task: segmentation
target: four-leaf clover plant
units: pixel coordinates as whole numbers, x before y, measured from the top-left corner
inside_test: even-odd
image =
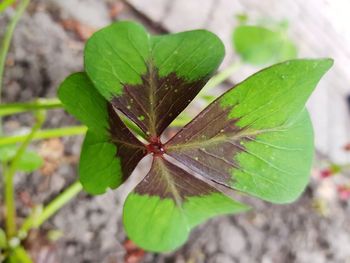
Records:
[[[197,30],[158,36],[149,35],[142,26],[132,22],[118,22],[98,31],[88,40],[85,50],[85,72],[72,74],[61,84],[58,93],[65,109],[88,127],[80,158],[79,176],[84,189],[91,194],[102,194],[108,189],[115,189],[127,180],[141,159],[150,154],[153,158],[152,165],[148,173],[128,196],[124,206],[123,222],[128,236],[141,247],[147,250],[161,252],[176,249],[186,241],[192,228],[215,215],[238,213],[247,210],[248,206],[230,198],[215,187],[219,185],[274,203],[288,203],[296,199],[303,191],[308,181],[313,155],[313,130],[305,103],[321,78],[333,64],[331,59],[301,59],[288,61],[262,70],[229,90],[211,104],[167,142],[160,141],[162,133],[195,97],[217,69],[224,56],[224,46],[217,36],[205,30]],[[122,113],[141,129],[148,142],[142,143],[120,118]]]

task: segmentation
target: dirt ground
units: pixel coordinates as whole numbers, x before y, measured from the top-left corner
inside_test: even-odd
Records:
[[[248,202],[254,206],[254,210],[241,215],[220,217],[213,219],[194,230],[187,244],[178,251],[165,255],[146,253],[141,262],[214,263],[246,262],[281,263],[295,262],[304,263],[343,263],[350,262],[350,202],[339,200],[336,190],[337,179],[331,178],[320,180],[317,174],[318,168],[324,164],[320,160],[315,163],[316,167],[309,187],[301,198],[294,204],[279,206],[249,199]],[[115,19],[130,19],[142,22],[153,32],[161,32],[165,30],[154,24],[127,5],[112,1],[86,0],[86,10],[78,10],[74,13],[70,12],[77,1],[42,0],[33,1],[15,33],[13,44],[8,59],[3,97],[5,102],[29,101],[37,97],[55,97],[58,85],[69,74],[82,69],[84,40],[90,35],[93,30],[107,24]],[[28,245],[36,256],[37,263],[123,263],[126,253],[125,236],[121,221],[122,203],[140,173],[136,172],[131,179],[119,189],[101,196],[93,197],[82,193],[45,224],[41,233],[32,233],[33,242]],[[47,157],[48,161],[41,171],[30,174],[18,174],[16,178],[16,189],[20,216],[24,216],[29,212],[28,203],[41,203],[49,201],[76,178],[76,170],[82,137],[73,137],[37,143],[32,145]],[[28,129],[33,121],[30,115],[22,115],[6,119],[5,129],[9,133],[20,133]],[[60,109],[49,113],[45,127],[61,127],[77,122]],[[63,234],[56,242],[49,242],[44,237],[44,233],[53,233],[54,229]],[[9,11],[5,16],[0,17],[0,32],[4,27]]]

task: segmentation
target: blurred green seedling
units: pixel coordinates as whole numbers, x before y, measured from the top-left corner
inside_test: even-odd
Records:
[[[288,37],[287,30],[288,26],[284,22],[277,27],[270,28],[262,25],[254,25],[242,24],[235,28],[232,39],[234,48],[236,52],[244,63],[258,66],[276,63],[296,58],[297,56],[297,48],[293,41]]]

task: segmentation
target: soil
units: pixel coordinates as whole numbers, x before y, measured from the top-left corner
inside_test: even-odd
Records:
[[[195,229],[186,245],[176,252],[164,255],[148,253],[139,257],[134,257],[140,261],[124,260],[127,253],[126,239],[121,222],[122,204],[127,194],[146,168],[146,164],[141,164],[128,182],[119,189],[100,196],[93,197],[82,193],[45,224],[42,231],[31,234],[32,241],[29,245],[37,263],[114,263],[133,262],[220,263],[241,262],[286,263],[291,262],[310,263],[334,262],[339,263],[350,262],[350,201],[340,201],[336,193],[337,179],[332,178],[321,180],[315,175],[304,195],[294,204],[280,206],[249,199],[248,201],[255,209],[245,214],[215,218]],[[114,19],[129,19],[141,21],[153,32],[163,32],[163,28],[153,24],[145,17],[128,5],[117,2],[94,0],[87,1],[85,9],[75,9],[80,0],[46,0],[32,2],[16,31],[10,53],[8,57],[3,97],[5,102],[29,101],[37,97],[55,97],[58,85],[68,74],[82,70],[84,40],[96,28],[106,25]],[[32,204],[46,203],[76,179],[76,172],[82,138],[78,136],[36,143],[32,146],[45,156],[47,162],[40,171],[30,174],[17,174],[16,179],[16,196],[19,204],[18,211],[21,218],[27,215]],[[22,114],[18,116],[7,118],[5,128],[7,133],[20,133],[28,129],[32,123],[31,115]],[[61,109],[49,112],[45,127],[60,127],[77,123]],[[8,11],[0,19],[0,32],[3,29],[8,17],[12,13]],[[54,243],[45,237],[48,233],[59,238]]]

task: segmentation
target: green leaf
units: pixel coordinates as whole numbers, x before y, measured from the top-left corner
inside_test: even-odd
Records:
[[[23,154],[17,166],[17,169],[21,171],[27,172],[31,172],[36,170],[42,166],[43,164],[43,160],[41,156],[35,152],[34,151],[26,150]],[[15,145],[6,145],[8,146],[4,146],[0,147],[0,160],[3,161],[8,162],[12,160],[17,152],[19,146]]]
[[[15,145],[8,145],[0,147],[0,161],[5,162],[7,162],[11,160],[15,155],[17,151],[18,147]]]
[[[232,188],[275,203],[284,203],[293,201],[302,193],[308,181],[313,154],[313,135],[311,123],[304,107],[306,101],[311,94],[320,79],[332,65],[332,60],[325,59],[321,60],[295,60],[275,65],[257,73],[230,90],[210,105],[167,143],[165,147],[168,154],[198,173],[214,181]]]
[[[2,0],[2,2],[0,4],[0,13],[1,13],[5,10],[10,6],[13,4],[14,4],[15,0]]]
[[[259,26],[253,26],[243,25],[236,28],[233,35],[233,42],[235,50],[241,57],[244,62],[255,65],[261,65],[279,62],[295,58],[297,57],[297,49],[295,45],[288,37],[284,31],[275,31]]]
[[[67,111],[83,123],[88,126],[89,129],[95,132],[108,136],[108,129],[109,125],[108,122],[107,101],[98,93],[85,73],[75,73],[65,79],[58,89],[58,96]]]
[[[209,218],[217,215],[242,212],[247,210],[248,207],[227,197],[211,186],[164,159],[159,157],[154,159],[151,170],[147,175],[128,197],[125,203],[124,208],[123,222],[128,236],[138,245],[147,250],[157,252],[162,252],[174,250],[183,244],[187,239],[191,229]]]
[[[67,111],[88,126],[88,131],[82,148],[79,167],[79,178],[85,190],[92,194],[102,194],[109,188],[116,188],[128,178],[138,163],[146,154],[146,150],[143,144],[139,142],[121,120],[111,104],[104,99],[97,91],[85,73],[77,73],[68,77],[61,85],[58,91],[59,97]]]
[[[89,40],[85,49],[85,69],[98,91],[119,110],[132,120],[150,137],[157,137],[184,109],[198,93],[218,67],[224,56],[224,47],[221,41],[213,34],[204,30],[198,30],[160,36],[150,36],[141,25],[130,22],[118,22],[95,33]]]
[[[5,263],[33,263],[33,262],[28,252],[21,246],[14,248],[11,252],[10,256],[5,260]]]
[[[26,151],[22,156],[18,164],[18,169],[25,172],[30,172],[34,171],[38,169],[42,166],[44,162],[41,156],[37,153],[33,151]]]

